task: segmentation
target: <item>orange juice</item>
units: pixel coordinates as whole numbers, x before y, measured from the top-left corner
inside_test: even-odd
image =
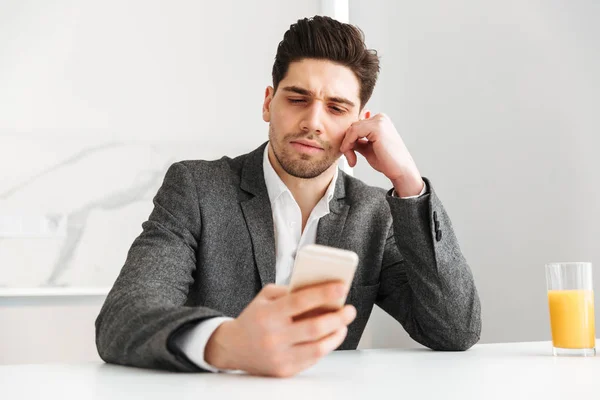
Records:
[[[595,347],[594,299],[592,290],[549,290],[548,295],[550,315],[553,346],[558,348],[571,349],[590,349]]]

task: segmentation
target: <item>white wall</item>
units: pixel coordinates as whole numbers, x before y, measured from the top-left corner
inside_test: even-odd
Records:
[[[267,139],[268,130],[260,115],[265,87],[271,83],[271,70],[277,46],[287,28],[298,19],[319,13],[320,0],[298,2],[273,0],[247,1],[85,0],[69,1],[2,0],[0,8],[0,172],[0,216],[61,216],[66,222],[65,234],[51,237],[0,237],[0,295],[3,288],[57,286],[110,287],[124,261],[127,250],[153,207],[151,201],[171,161],[189,158],[211,159],[248,152]],[[102,302],[96,298],[83,303],[64,300],[16,305],[19,299],[0,297],[0,363],[89,360],[98,359],[94,346],[93,323]]]
[[[452,218],[463,251],[471,265],[481,297],[483,310],[483,342],[549,340],[550,335],[545,287],[544,264],[551,261],[591,261],[596,263],[595,289],[598,289],[600,257],[600,159],[597,155],[600,144],[600,27],[600,2],[528,1],[513,0],[490,2],[459,0],[450,2],[438,0],[414,1],[352,0],[349,19],[365,31],[369,46],[379,49],[382,57],[382,74],[370,106],[375,111],[390,114],[424,176],[429,177]],[[377,312],[370,323],[382,329],[373,329],[373,346],[380,347],[411,345],[411,341],[383,313]],[[373,184],[388,187],[390,183],[360,162],[355,175]]]
[[[273,0],[247,1],[140,0],[76,1],[4,0],[0,17],[0,88],[0,133],[14,135],[28,134],[56,139],[100,138],[105,141],[187,140],[210,146],[213,153],[236,155],[241,151],[253,149],[258,138],[266,138],[260,103],[256,103],[269,83],[276,47],[286,29],[299,18],[317,13],[320,2],[316,0],[298,2]],[[236,141],[230,140],[232,134],[236,135]]]

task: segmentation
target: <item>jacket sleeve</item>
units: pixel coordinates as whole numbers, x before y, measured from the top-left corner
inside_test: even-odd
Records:
[[[208,318],[222,316],[218,311],[202,307],[190,307],[185,305],[196,266],[196,252],[201,232],[201,216],[196,185],[185,163],[175,163],[168,169],[162,185],[154,199],[154,208],[147,221],[142,224],[143,231],[133,242],[124,265],[105,301],[96,322],[96,344],[99,355],[105,362],[140,367],[184,371],[203,371],[188,359],[174,343],[176,335]]]
[[[458,351],[468,349],[479,340],[481,329],[481,313],[480,302],[471,271],[461,251],[450,220],[441,202],[437,197],[429,181],[424,178],[428,191],[417,198],[403,199],[391,196],[391,190],[387,197],[393,221],[387,241],[383,259],[377,304],[390,315],[400,322],[412,338],[423,345],[435,350]]]

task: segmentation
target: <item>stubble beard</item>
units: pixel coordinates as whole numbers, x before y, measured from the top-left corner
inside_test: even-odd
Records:
[[[330,144],[322,141],[312,133],[307,134],[302,132],[285,135],[281,141],[277,141],[278,135],[274,133],[274,128],[270,124],[269,131],[269,138],[273,153],[284,171],[292,176],[303,179],[312,179],[318,177],[327,170],[337,161],[338,157],[332,153]],[[290,142],[301,138],[318,142],[320,146],[324,149],[324,154],[320,156],[315,156],[307,154],[301,154],[298,156],[289,146]]]

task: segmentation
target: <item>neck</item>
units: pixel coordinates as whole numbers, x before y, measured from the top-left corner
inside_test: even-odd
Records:
[[[324,195],[334,176],[337,163],[335,163],[328,169],[320,175],[314,178],[308,179],[299,178],[291,175],[286,172],[279,163],[273,152],[272,148],[269,146],[268,154],[270,163],[275,171],[292,194],[301,209],[303,220],[303,228],[313,209]]]

